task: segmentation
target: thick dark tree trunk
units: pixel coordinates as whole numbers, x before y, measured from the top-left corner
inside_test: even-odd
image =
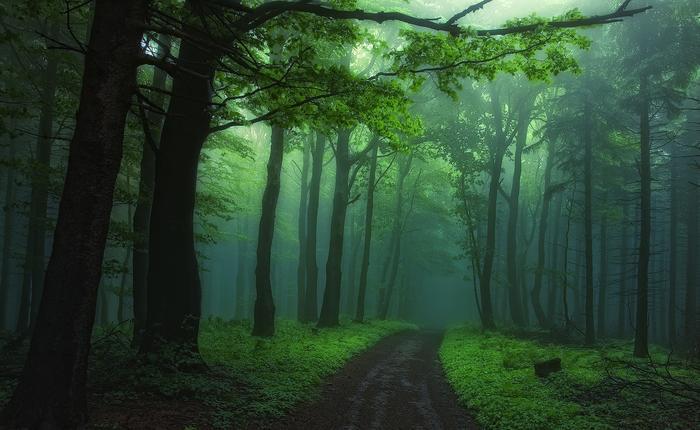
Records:
[[[342,277],[341,268],[344,238],[345,220],[348,206],[349,182],[349,177],[351,165],[349,147],[351,130],[340,130],[338,136],[335,158],[336,162],[336,174],[332,213],[331,217],[329,251],[326,267],[326,283],[321,310],[318,323],[318,327],[333,327],[339,325],[340,290]]]
[[[85,384],[97,293],[110,218],[114,187],[120,166],[125,121],[136,82],[136,58],[139,53],[142,33],[138,23],[144,22],[147,2],[136,0],[101,0],[96,3],[95,16],[86,57],[81,94],[74,135],[71,144],[66,178],[58,215],[51,257],[48,264],[42,298],[26,363],[18,385],[2,414],[2,422],[10,428],[72,429],[83,426],[87,418]]]
[[[275,309],[272,290],[271,277],[271,258],[277,205],[281,186],[281,173],[284,149],[284,129],[273,125],[272,130],[271,147],[267,169],[267,183],[263,194],[256,260],[256,299],[254,307],[253,336],[269,337],[274,335]]]
[[[592,230],[592,161],[593,157],[592,152],[592,137],[591,128],[592,124],[591,115],[592,115],[590,102],[587,99],[584,110],[584,125],[583,136],[585,149],[584,162],[585,201],[584,206],[585,242],[585,267],[586,271],[585,282],[585,343],[590,346],[595,342],[593,276],[593,248],[592,239],[593,235]]]
[[[359,288],[355,320],[359,322],[364,322],[367,284],[370,262],[370,256],[372,235],[374,204],[374,194],[376,183],[376,175],[378,156],[378,145],[373,148],[370,161],[366,205],[364,231],[363,250],[360,273]]]
[[[642,76],[640,83],[640,94],[642,101],[640,116],[640,147],[641,147],[639,168],[641,185],[641,225],[638,260],[637,281],[637,300],[635,328],[634,357],[648,357],[648,320],[649,316],[648,293],[648,287],[651,227],[651,144],[649,116],[648,77]]]
[[[193,224],[197,182],[197,171],[201,149],[208,135],[211,116],[210,96],[212,91],[211,85],[218,53],[207,49],[185,38],[180,44],[178,64],[185,70],[174,75],[168,112],[164,122],[156,160],[152,210],[150,222],[146,327],[141,348],[142,352],[158,352],[164,344],[176,345],[184,352],[198,353],[197,343],[201,313],[201,286],[195,249]],[[204,15],[200,5],[190,2],[193,15]],[[184,29],[188,32],[198,34],[198,29]]]
[[[607,276],[608,264],[607,260],[608,256],[607,249],[607,219],[605,215],[603,215],[600,224],[600,252],[599,256],[600,260],[599,274],[598,307],[597,311],[598,335],[601,338],[605,337],[606,329],[607,285]]]
[[[154,147],[160,140],[163,121],[163,116],[150,110],[147,114],[148,124],[144,124],[145,138],[140,163],[140,173],[138,197],[133,218],[133,228],[134,236],[132,256],[133,273],[132,288],[134,318],[132,346],[138,346],[141,342],[145,330],[147,315],[147,286],[149,250],[150,223],[155,175],[156,156]],[[156,68],[153,76],[152,85],[156,90],[151,97],[151,101],[157,109],[165,110],[165,95],[158,90],[166,90],[167,75],[163,70]],[[159,56],[163,56],[170,50],[171,40],[170,36],[160,36]]]
[[[307,223],[306,216],[308,209],[308,204],[309,186],[308,182],[310,159],[310,141],[309,145],[305,145],[303,151],[303,159],[301,173],[300,201],[298,215],[298,229],[299,257],[297,271],[297,320],[304,321],[305,304],[306,274],[306,231]]]
[[[519,214],[519,199],[521,184],[522,162],[522,155],[526,143],[530,119],[530,111],[529,107],[522,107],[518,113],[518,118],[516,144],[514,155],[514,166],[511,189],[509,197],[509,210],[507,230],[506,259],[508,286],[508,293],[510,313],[511,318],[517,326],[522,327],[526,326],[523,309],[523,304],[517,269],[518,265],[517,261],[518,249],[517,233]]]
[[[306,231],[307,235],[306,244],[306,262],[307,266],[306,275],[307,279],[305,303],[306,308],[305,313],[305,321],[309,322],[316,321],[318,310],[318,276],[317,253],[317,240],[318,218],[320,198],[320,189],[325,149],[325,136],[317,132],[317,139],[312,154],[312,172],[309,187],[309,195],[307,225]]]
[[[545,242],[547,230],[550,204],[552,195],[550,189],[552,172],[554,165],[554,140],[550,139],[547,144],[547,158],[544,176],[544,187],[543,204],[539,222],[538,243],[538,262],[535,270],[534,285],[531,294],[532,305],[539,325],[542,328],[550,327],[551,323],[547,318],[545,314],[540,301],[545,265]],[[554,236],[556,232],[550,235]],[[556,268],[551,269],[556,271]]]
[[[11,255],[13,251],[13,243],[15,216],[15,211],[13,207],[15,200],[16,191],[15,176],[15,169],[8,166],[6,177],[6,185],[3,210],[4,214],[3,231],[2,264],[0,275],[0,328],[6,328],[6,321],[8,305],[8,299],[10,284],[10,267],[12,259]],[[8,159],[11,163],[16,155],[16,141],[14,137],[10,137],[9,146]]]

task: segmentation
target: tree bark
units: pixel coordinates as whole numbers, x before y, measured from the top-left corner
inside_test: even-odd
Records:
[[[267,183],[263,194],[261,215],[259,227],[258,244],[256,258],[256,299],[254,307],[253,336],[270,337],[274,335],[275,311],[271,280],[271,261],[277,205],[281,186],[281,172],[284,149],[284,129],[273,125],[272,130],[271,147],[267,169]]]
[[[678,276],[678,236],[679,208],[680,204],[678,187],[680,187],[678,161],[676,157],[675,151],[672,151],[670,166],[671,172],[670,195],[670,225],[669,258],[669,290],[668,313],[668,341],[671,346],[676,345],[677,335],[677,314],[676,310],[677,304]]]
[[[13,207],[15,200],[16,191],[15,186],[15,169],[11,167],[7,167],[5,197],[3,210],[4,214],[3,233],[2,263],[0,275],[0,327],[5,328],[7,315],[9,290],[10,286],[10,274],[11,254],[13,251],[13,241],[15,217],[15,211]],[[8,160],[12,162],[16,155],[16,151],[17,147],[15,138],[11,135],[9,145]]]
[[[563,199],[560,195],[557,199],[556,208],[554,215],[554,225],[549,235],[551,243],[550,248],[550,267],[548,279],[547,310],[546,316],[549,323],[554,324],[557,305],[557,297],[561,290],[560,285],[561,278],[559,258],[561,250],[559,242],[560,238],[560,230]],[[563,288],[568,288],[565,284]]]
[[[74,135],[72,139],[65,183],[59,209],[51,257],[48,264],[42,297],[27,359],[18,385],[2,414],[2,423],[11,428],[52,428],[70,429],[83,426],[87,418],[85,385],[87,373],[87,362],[104,250],[109,224],[115,182],[119,171],[123,145],[124,126],[136,82],[136,59],[141,48],[142,32],[136,24],[145,22],[147,0],[101,0],[96,3],[95,16],[86,57],[81,94]]]
[[[507,230],[506,260],[507,270],[507,276],[509,288],[509,305],[511,318],[516,325],[523,328],[525,324],[523,305],[518,277],[517,249],[518,249],[517,233],[519,214],[519,199],[521,184],[522,162],[522,155],[526,143],[530,119],[530,106],[525,106],[520,109],[518,116],[516,144],[514,156],[514,168],[511,187],[511,191],[509,197],[509,210]]]
[[[495,329],[491,296],[491,280],[495,256],[498,198],[502,165],[505,154],[505,138],[502,127],[503,123],[500,102],[497,93],[492,91],[492,106],[495,119],[496,141],[492,143],[490,150],[490,180],[487,211],[487,229],[483,268],[481,272],[480,286],[481,302],[481,312],[482,326],[486,329]]]
[[[599,274],[598,307],[597,311],[598,335],[600,338],[605,337],[606,329],[607,285],[607,272],[608,268],[607,263],[608,256],[607,249],[607,217],[603,215],[599,225],[600,237],[600,251],[599,255],[600,261]]]
[[[684,319],[684,332],[687,348],[689,352],[693,352],[697,355],[700,348],[700,339],[698,339],[697,289],[699,281],[698,276],[698,236],[700,233],[698,225],[698,209],[700,202],[697,185],[693,184],[687,184],[688,196],[686,221],[687,223],[687,236],[688,240],[686,258],[686,279]]]
[[[585,343],[590,346],[595,342],[594,311],[593,284],[593,277],[592,210],[592,141],[591,128],[592,124],[591,115],[591,105],[589,100],[586,100],[584,110],[584,125],[583,136],[585,149],[584,162],[585,199],[584,206],[585,242],[585,267],[586,271],[585,282]]]
[[[378,144],[372,149],[369,171],[365,217],[365,222],[363,246],[363,252],[361,264],[358,296],[355,321],[364,322],[367,284],[369,270],[373,223],[374,203],[374,193],[376,185],[376,174],[378,158]]]
[[[618,338],[624,338],[626,330],[627,278],[627,272],[628,238],[628,228],[629,224],[628,217],[628,205],[624,204],[623,207],[623,220],[620,243],[619,290],[618,299],[618,323],[617,332]]]
[[[325,136],[317,132],[317,139],[312,154],[312,170],[309,188],[308,214],[307,219],[306,257],[307,271],[306,269],[307,282],[305,294],[305,322],[317,321],[318,303],[318,276],[317,253],[317,239],[318,217],[320,198],[320,189],[323,165],[323,160],[325,152]]]
[[[381,303],[378,318],[384,321],[387,317],[395,286],[401,254],[401,240],[404,214],[403,211],[403,191],[406,178],[410,172],[413,156],[412,154],[407,157],[401,157],[399,164],[392,230],[392,234],[389,269],[387,281]]]
[[[246,239],[247,231],[245,227],[248,224],[241,221],[239,224],[239,233],[237,253],[236,291],[235,314],[235,320],[243,320],[247,318],[246,293],[248,289],[246,271],[247,237]]]
[[[148,262],[146,327],[141,346],[141,352],[159,352],[165,344],[178,346],[183,352],[198,354],[197,343],[201,313],[201,286],[195,249],[193,224],[197,182],[197,174],[200,152],[209,132],[212,83],[215,67],[219,54],[187,39],[183,39],[180,45],[178,63],[185,71],[174,74],[169,107],[163,126],[156,161],[152,209],[150,221]],[[206,18],[205,6],[192,2],[187,2],[193,15]],[[184,28],[185,33],[199,34],[197,28]]]
[[[149,251],[150,221],[152,207],[155,172],[156,156],[154,147],[160,140],[163,121],[163,116],[150,110],[147,114],[147,124],[144,124],[145,140],[143,144],[140,165],[139,191],[133,218],[133,227],[134,237],[132,255],[132,290],[134,317],[132,346],[137,346],[141,343],[147,320],[147,286]],[[155,67],[152,82],[152,87],[158,90],[166,90],[167,74],[162,70]],[[159,56],[162,57],[169,52],[172,41],[170,36],[160,36]],[[166,101],[163,93],[154,90],[151,100],[157,109],[164,110]]]
[[[533,307],[538,323],[541,328],[545,328],[552,325],[545,314],[540,301],[545,265],[545,242],[548,224],[550,202],[552,197],[550,192],[552,171],[554,166],[554,139],[549,139],[547,143],[547,159],[544,176],[544,191],[542,211],[540,215],[538,238],[538,260],[535,272],[534,285],[531,294],[531,299]],[[551,269],[556,270],[556,268]]]
[[[326,267],[326,283],[321,310],[317,327],[334,327],[339,325],[340,290],[342,277],[341,268],[344,238],[345,220],[348,206],[349,182],[349,177],[351,165],[349,148],[351,131],[347,129],[339,131],[335,157],[336,163],[336,174],[330,232],[329,252]]]
[[[298,229],[299,257],[297,271],[297,320],[304,321],[305,304],[306,272],[306,229],[307,223],[306,216],[308,209],[309,186],[308,182],[310,158],[310,145],[305,145],[303,151],[303,159],[301,173],[300,201],[298,215]]]
[[[639,168],[641,184],[641,225],[638,260],[637,281],[637,299],[634,353],[634,357],[648,357],[648,289],[651,225],[651,145],[649,115],[648,76],[642,76],[640,82],[641,109],[640,116],[640,163]]]

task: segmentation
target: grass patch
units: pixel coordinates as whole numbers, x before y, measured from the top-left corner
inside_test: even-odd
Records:
[[[652,352],[653,361],[630,359],[630,344],[608,344],[595,349],[542,343],[499,333],[482,334],[479,330],[468,328],[455,328],[447,332],[440,350],[440,357],[448,379],[465,405],[473,411],[478,422],[486,428],[499,429],[675,429],[697,428],[700,418],[697,403],[684,397],[697,395],[693,391],[700,386],[700,372],[684,363],[674,362],[665,367],[667,356],[660,348]],[[542,380],[534,375],[533,362],[555,358],[561,358],[563,371]],[[667,371],[679,385],[665,377]],[[678,391],[689,387],[690,391],[682,393]]]
[[[109,337],[117,338],[96,344],[91,369],[91,389],[98,410],[94,428],[121,428],[113,423],[120,420],[113,415],[121,406],[133,413],[135,403],[147,406],[138,420],[154,419],[161,407],[165,417],[157,420],[170,419],[187,428],[238,428],[252,421],[270,420],[282,416],[300,402],[311,399],[316,395],[321,381],[341,368],[350,358],[371,346],[385,336],[416,327],[410,324],[394,321],[371,321],[361,324],[347,322],[338,328],[320,330],[292,321],[277,321],[276,336],[268,340],[250,337],[249,322],[225,322],[221,320],[209,320],[202,323],[200,335],[200,351],[210,371],[198,372],[185,372],[170,370],[159,363],[149,364],[138,358],[128,347],[127,338],[120,340],[120,333]],[[172,408],[180,408],[183,416],[173,417],[169,415]]]

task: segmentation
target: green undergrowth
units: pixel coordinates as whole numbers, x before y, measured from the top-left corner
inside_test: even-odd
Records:
[[[213,319],[202,323],[199,342],[201,354],[206,364],[206,370],[183,371],[173,366],[163,365],[163,357],[151,358],[150,362],[136,356],[124,343],[115,345],[114,340],[96,343],[91,373],[94,392],[98,393],[103,404],[118,405],[154,399],[169,403],[176,401],[186,406],[194,402],[203,406],[208,416],[193,419],[191,428],[209,427],[220,428],[236,428],[252,421],[271,420],[280,417],[302,401],[313,399],[323,379],[337,371],[353,356],[368,348],[382,338],[400,331],[415,329],[411,324],[395,321],[371,321],[361,324],[345,322],[338,328],[319,329],[292,321],[282,320],[277,322],[275,337],[269,339],[251,338],[249,322],[229,322]]]
[[[630,357],[631,345],[626,343],[611,343],[592,348],[553,344],[520,338],[507,334],[492,332],[484,333],[472,328],[454,328],[447,331],[440,350],[440,357],[447,377],[465,406],[469,408],[483,427],[489,429],[664,429],[682,429],[697,428],[700,418],[698,403],[700,391],[700,370],[691,363],[669,360],[669,356],[659,348],[653,349],[650,359],[635,360]],[[534,374],[534,362],[561,357],[563,370],[543,379]]]

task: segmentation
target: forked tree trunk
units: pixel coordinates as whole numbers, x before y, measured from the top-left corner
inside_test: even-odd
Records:
[[[152,209],[150,222],[146,327],[141,347],[142,352],[158,352],[166,345],[173,345],[183,352],[198,354],[197,343],[201,313],[201,286],[195,249],[193,224],[197,183],[197,174],[200,152],[209,132],[211,113],[211,86],[218,54],[214,51],[188,39],[183,39],[180,45],[178,63],[186,72],[177,73],[173,78],[169,108],[163,126],[156,162]],[[205,17],[205,6],[188,1],[193,15]],[[185,28],[186,33],[199,34],[197,29]]]
[[[317,253],[317,240],[318,218],[320,198],[320,189],[325,149],[325,136],[317,132],[317,137],[312,156],[313,160],[312,165],[312,171],[309,189],[309,195],[307,225],[306,231],[307,235],[306,242],[306,262],[307,268],[306,272],[307,282],[305,294],[305,321],[308,322],[316,321],[318,310],[318,276]]]
[[[138,0],[101,0],[96,3],[95,15],[86,57],[80,101],[54,237],[52,254],[48,264],[42,298],[28,355],[19,383],[2,414],[2,423],[11,428],[71,429],[84,425],[87,419],[86,390],[87,362],[104,251],[112,206],[114,188],[122,155],[124,128],[136,82],[136,58],[139,54],[142,32],[138,24],[145,21],[147,1]]]
[[[143,144],[140,165],[140,172],[138,198],[134,212],[133,223],[134,238],[132,256],[133,275],[132,284],[132,292],[134,317],[132,346],[139,346],[145,329],[147,309],[147,288],[150,224],[155,176],[155,147],[160,140],[163,121],[163,116],[149,110],[146,116],[148,124],[143,124],[146,136]],[[165,110],[165,95],[157,90],[166,90],[167,75],[162,69],[155,68],[151,86],[156,89],[150,100],[157,109]],[[171,42],[170,36],[160,36],[159,56],[163,57],[170,50]]]
[[[253,336],[270,337],[274,335],[275,309],[271,279],[271,261],[276,211],[281,185],[281,172],[284,149],[284,129],[273,125],[272,130],[271,147],[267,169],[267,183],[263,194],[261,215],[259,227],[256,268],[256,299],[254,307]]]
[[[321,310],[318,323],[318,327],[333,327],[339,325],[340,291],[342,277],[341,268],[344,239],[345,220],[348,206],[349,182],[349,177],[351,165],[349,149],[351,130],[341,130],[338,134],[338,138],[336,150],[336,174],[330,232],[329,252],[326,267],[326,283]]]
[[[368,274],[370,263],[370,256],[372,235],[374,204],[374,194],[376,183],[376,174],[378,158],[378,144],[372,149],[369,171],[365,217],[365,224],[363,246],[363,251],[361,264],[358,297],[355,321],[364,322]]]
[[[514,166],[511,189],[509,197],[509,209],[507,229],[506,259],[510,316],[517,326],[522,327],[526,325],[520,286],[518,276],[518,265],[517,258],[518,252],[517,230],[518,226],[522,165],[522,157],[527,138],[530,119],[530,106],[523,106],[518,113],[517,133],[514,157]]]
[[[540,215],[538,238],[538,262],[535,270],[534,285],[531,294],[531,299],[536,318],[540,327],[545,328],[552,325],[545,314],[540,301],[545,265],[545,242],[548,224],[549,210],[552,195],[550,189],[552,172],[554,165],[554,139],[549,139],[547,143],[547,159],[544,176],[544,191],[542,211]],[[549,236],[553,236],[558,232],[554,232]]]

